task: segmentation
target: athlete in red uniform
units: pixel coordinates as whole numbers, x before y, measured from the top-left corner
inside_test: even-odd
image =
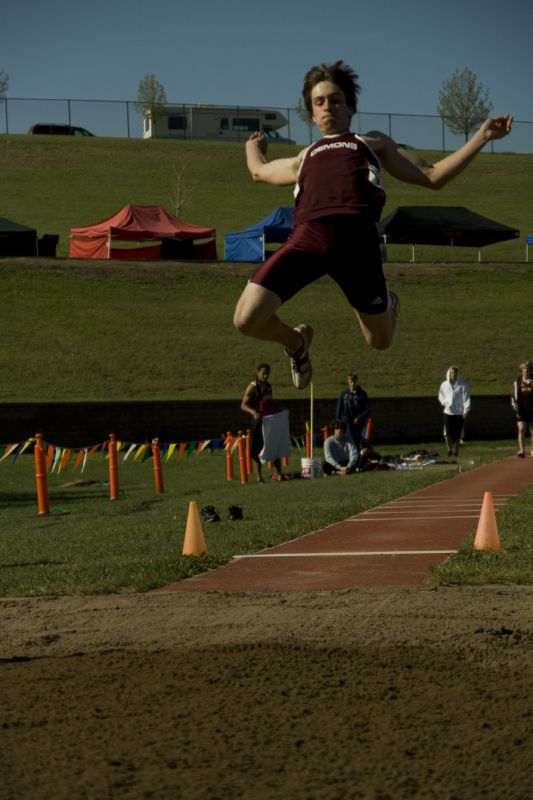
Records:
[[[531,439],[531,456],[533,456],[533,364],[530,362],[525,362],[520,365],[521,376],[513,383],[511,401],[512,407],[516,415],[517,422],[518,442],[518,451],[517,455],[523,459],[525,456],[525,439],[528,428]]]
[[[268,380],[270,373],[270,365],[262,363],[257,366],[256,377],[246,388],[241,404],[241,409],[252,416],[251,458],[254,463],[257,481],[263,483],[261,462],[259,456],[264,444],[262,428],[262,417],[273,414],[277,409],[273,396],[272,387]],[[274,474],[278,480],[283,480],[281,459],[275,459],[274,464],[275,470]]]
[[[295,228],[287,242],[257,270],[239,299],[234,316],[235,327],[246,335],[282,344],[290,358],[294,385],[303,390],[313,375],[308,352],[314,331],[307,323],[292,327],[281,320],[277,314],[279,307],[303,287],[325,274],[330,275],[340,286],[354,310],[367,343],[376,349],[387,349],[392,341],[398,308],[397,298],[387,288],[382,268],[376,225],[385,197],[379,183],[380,162],[391,175],[400,180],[434,189],[440,188],[460,173],[489,141],[506,136],[511,131],[512,117],[508,115],[487,119],[468,142],[458,150],[432,165],[382,133],[372,132],[359,137],[349,132],[350,121],[357,108],[358,76],[342,60],[330,65],[323,64],[311,68],[305,77],[303,91],[305,105],[323,138],[294,157],[268,161],[266,139],[263,133],[254,132],[246,143],[247,166],[254,180],[279,185],[296,184]]]

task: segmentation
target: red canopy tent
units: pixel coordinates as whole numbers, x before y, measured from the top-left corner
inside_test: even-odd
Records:
[[[197,226],[178,219],[159,206],[153,205],[134,205],[128,204],[112,216],[98,223],[85,227],[71,228],[69,256],[75,258],[143,260],[158,258],[216,260],[217,256],[216,251],[215,229]],[[158,242],[147,246],[138,247],[126,246],[118,247],[114,245],[121,243]],[[209,240],[198,243],[195,240]]]

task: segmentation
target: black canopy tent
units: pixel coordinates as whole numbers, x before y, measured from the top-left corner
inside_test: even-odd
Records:
[[[34,256],[38,254],[38,241],[37,230],[11,221],[5,218],[0,217],[0,257],[11,256]]]
[[[413,248],[413,262],[414,260],[414,244],[432,245],[470,247],[478,248],[519,237],[521,231],[482,216],[463,207],[421,206],[401,206],[377,224],[379,232],[385,244],[410,244]]]

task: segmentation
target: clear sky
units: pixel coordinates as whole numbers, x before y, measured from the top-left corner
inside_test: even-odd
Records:
[[[533,121],[533,2],[526,0],[386,0],[375,3],[364,0],[143,0],[0,0],[0,65],[10,76],[8,97],[135,100],[140,79],[153,72],[165,89],[168,102],[295,107],[305,71],[314,64],[342,58],[359,73],[362,87],[360,111],[402,114],[435,114],[439,89],[456,69],[471,68],[488,91],[496,112],[511,112],[517,120]]]

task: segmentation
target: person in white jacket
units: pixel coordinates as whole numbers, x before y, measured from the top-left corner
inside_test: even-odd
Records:
[[[446,374],[446,380],[442,382],[439,389],[438,398],[444,413],[444,436],[448,451],[448,455],[458,456],[462,432],[464,424],[464,419],[470,411],[471,401],[467,385],[460,377],[458,366],[450,366]]]

